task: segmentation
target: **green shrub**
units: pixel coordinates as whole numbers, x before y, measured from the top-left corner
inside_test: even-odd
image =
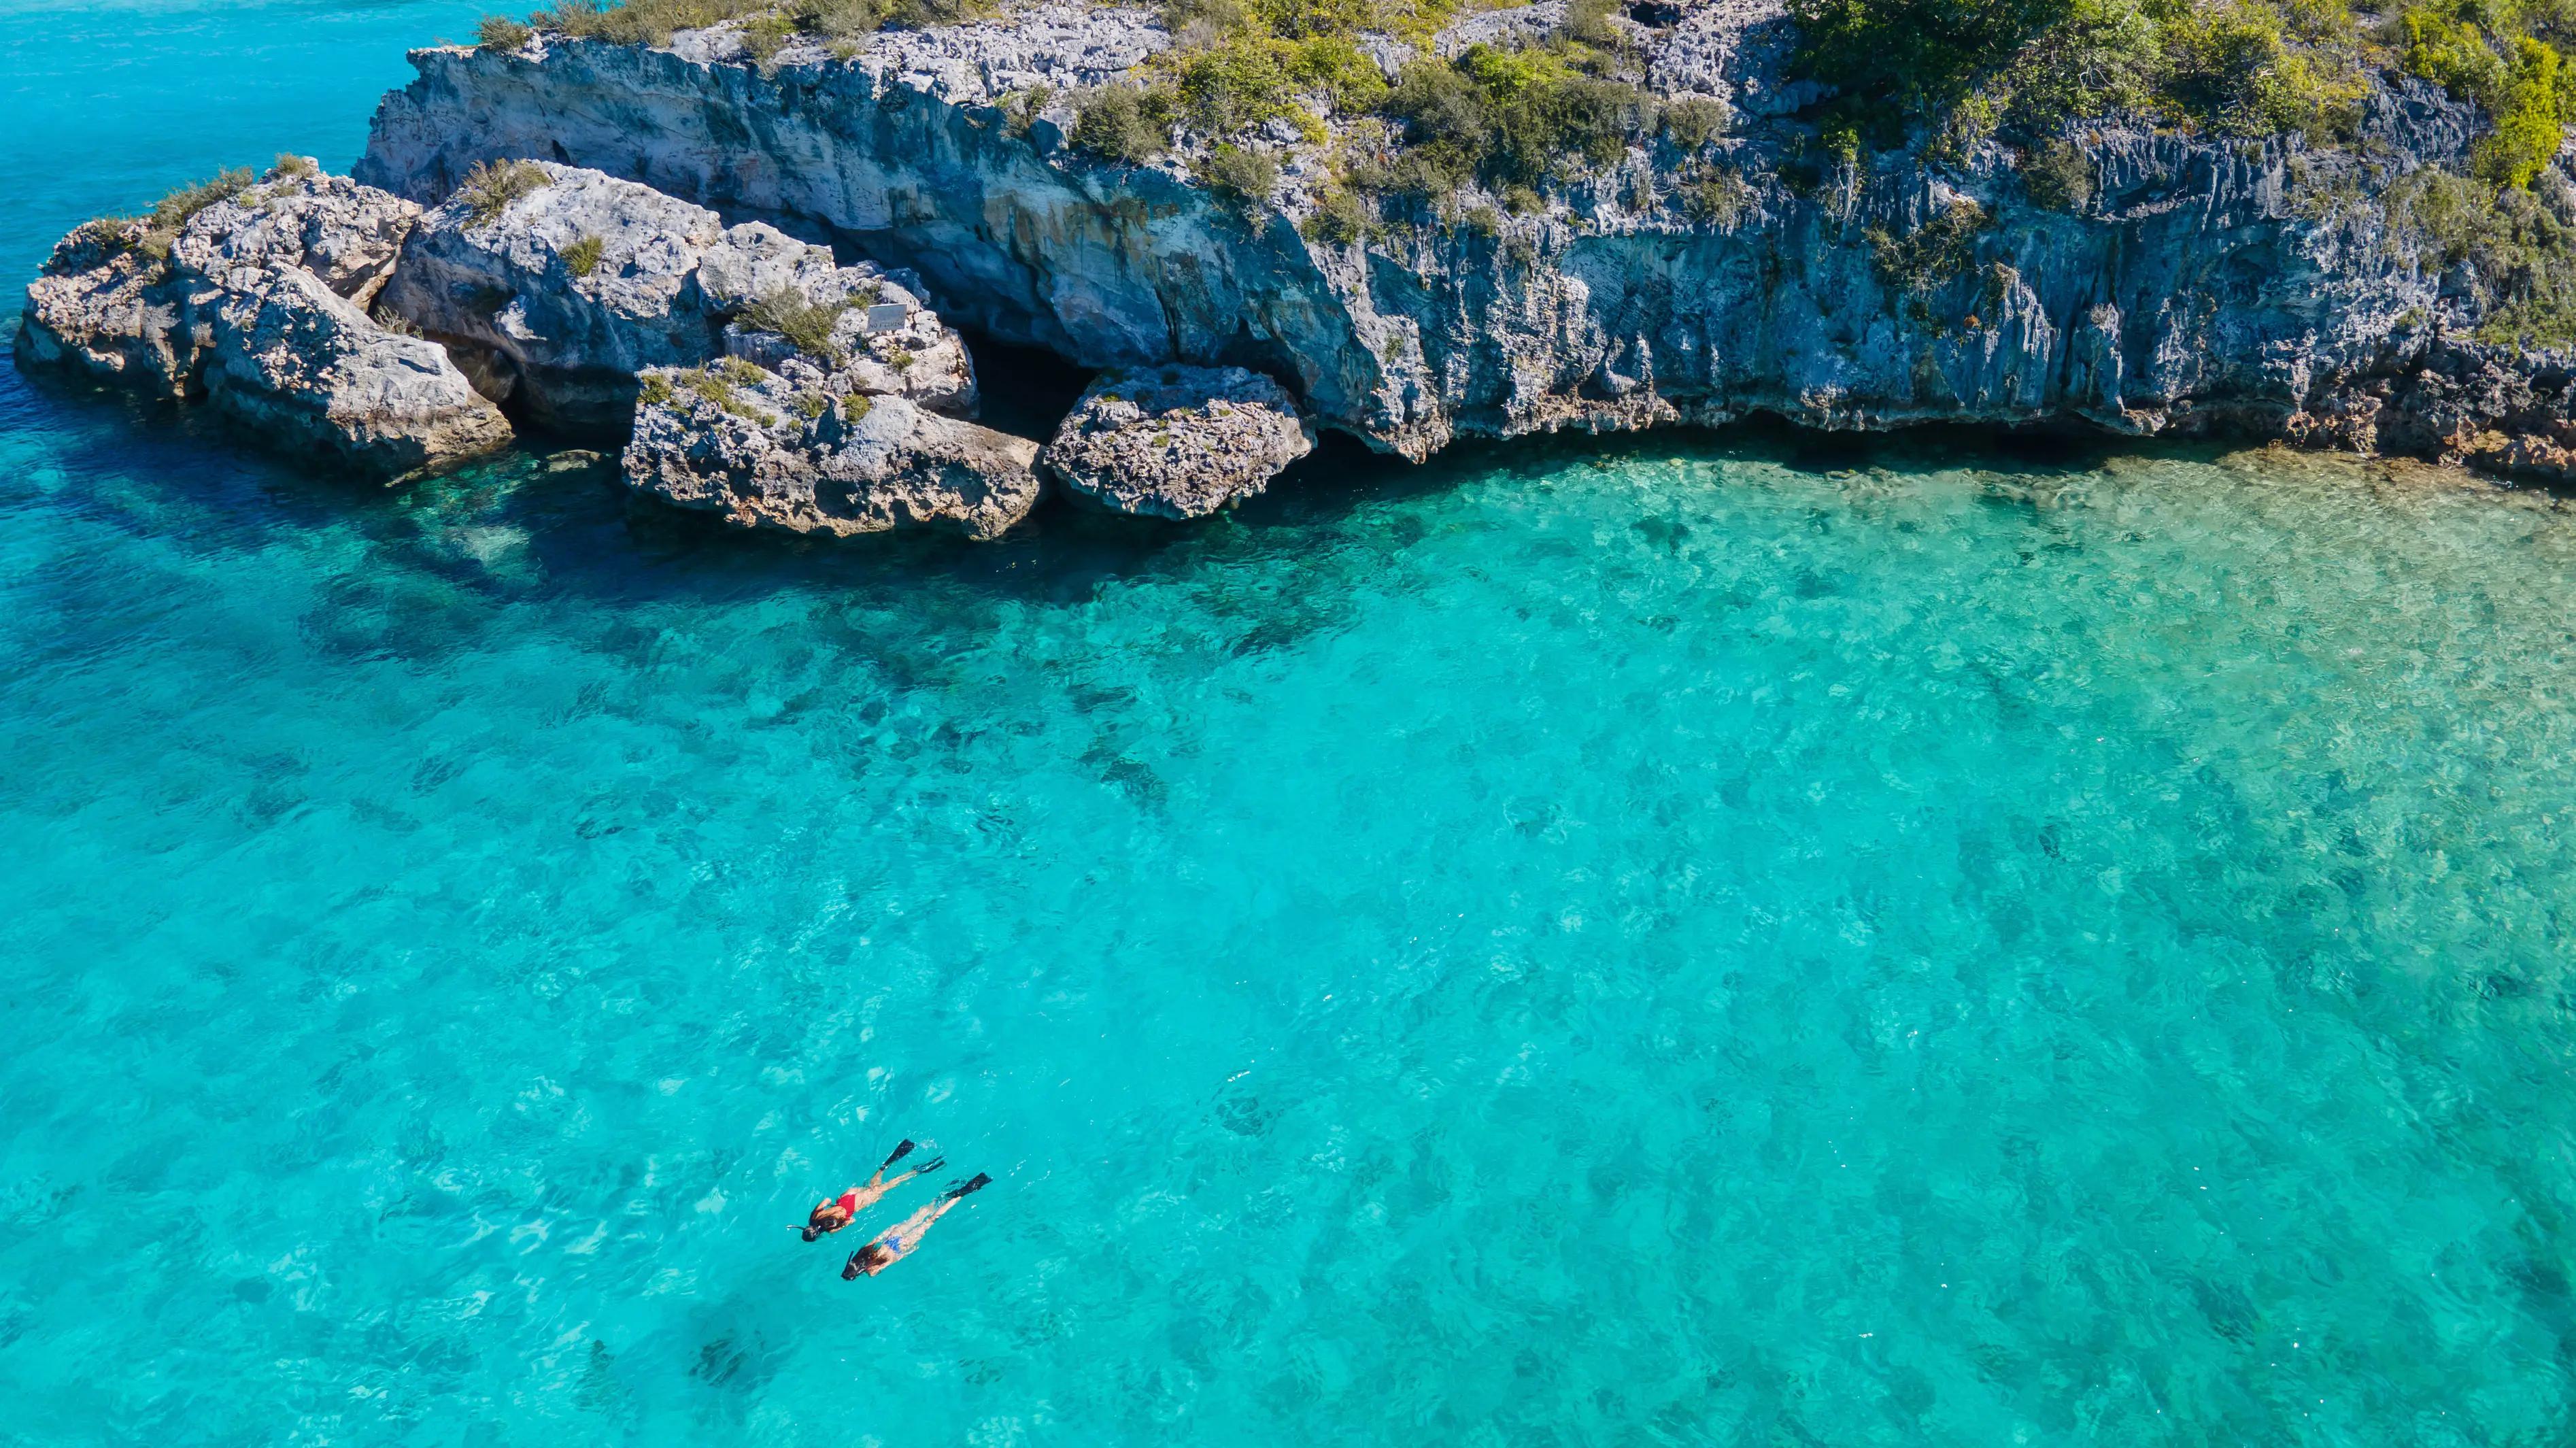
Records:
[[[674,401],[675,395],[666,377],[657,373],[646,373],[639,379],[637,401],[639,407],[666,406]]]
[[[2437,0],[2403,9],[2389,26],[2404,70],[2442,85],[2452,96],[2483,106],[2495,127],[2474,146],[2471,166],[2480,179],[2525,188],[2555,154],[2564,124],[2576,118],[2576,70],[2543,35],[2566,39],[2576,34],[2576,5],[2562,0],[2519,6],[2500,0]]]
[[[1169,147],[1171,97],[1166,92],[1117,83],[1086,93],[1077,103],[1078,119],[1072,139],[1076,147],[1129,164],[1144,164]]]
[[[1239,147],[1230,143],[1220,143],[1199,169],[1200,178],[1213,190],[1236,201],[1257,205],[1267,202],[1278,181],[1279,169],[1274,159],[1264,152]]]
[[[833,368],[841,365],[846,355],[834,342],[834,332],[842,314],[855,304],[847,297],[835,304],[817,304],[792,289],[783,288],[758,298],[743,314],[741,321],[752,328],[779,333],[801,352],[824,360]]]
[[[2438,84],[2455,97],[2493,107],[2502,101],[2510,73],[2503,59],[2493,50],[2480,26],[2444,8],[2416,6],[2399,13],[2394,27],[2401,46],[2400,63],[2407,72]]]
[[[809,421],[817,420],[832,409],[833,399],[827,394],[819,392],[805,392],[797,395],[794,404],[795,409],[800,416]]]
[[[1694,180],[1686,184],[1679,193],[1685,211],[1695,219],[1723,228],[1732,228],[1752,203],[1752,190],[1734,171],[1720,171]]]
[[[1250,23],[1284,39],[1300,40],[1329,36],[1350,36],[1377,30],[1419,44],[1460,8],[1455,0],[1250,0],[1247,7]]]
[[[885,13],[885,22],[899,28],[920,30],[960,24],[1000,14],[999,0],[889,0]]]
[[[1677,149],[1686,154],[1695,153],[1723,133],[1729,118],[1728,108],[1720,101],[1694,96],[1675,100],[1663,108],[1661,120],[1664,135]]]
[[[2075,0],[2063,18],[2037,35],[2017,53],[2002,79],[2007,123],[2028,134],[2049,134],[2071,121],[2113,114],[2146,112],[2155,102],[2158,84],[2167,69],[2160,28],[2133,0]]]
[[[1346,114],[1364,114],[1380,104],[1390,88],[1378,63],[1346,35],[1322,35],[1299,41],[1293,46],[1286,65],[1290,79],[1302,89],[1321,93],[1335,111]]]
[[[320,173],[316,162],[310,158],[290,153],[278,153],[269,175],[271,179],[312,177]]]
[[[605,241],[596,235],[583,235],[562,249],[561,255],[569,271],[576,277],[588,277],[596,270],[604,255]]]
[[[1353,245],[1363,240],[1375,219],[1364,200],[1356,192],[1336,187],[1317,198],[1315,209],[1301,225],[1301,231],[1309,240],[1334,245]]]
[[[486,15],[477,23],[477,42],[481,48],[504,51],[516,50],[530,39],[535,32],[530,26],[517,20],[497,15]]]
[[[2056,211],[2080,212],[2088,206],[2094,194],[2095,178],[2091,159],[2083,149],[2062,138],[2048,136],[2022,151],[2018,168],[2032,203]]]
[[[2320,62],[2315,55],[2286,48],[2281,14],[2249,0],[2179,10],[2163,22],[2163,42],[2167,72],[2160,91],[2173,109],[2231,135],[2257,136],[2297,130],[2321,141],[2350,134],[2365,87],[2359,76]]]
[[[852,41],[881,29],[889,21],[889,0],[797,0],[784,12],[800,31],[830,41]]]
[[[208,180],[179,187],[168,193],[157,202],[147,218],[152,231],[174,234],[191,218],[208,207],[239,196],[254,184],[253,174],[246,167],[223,170]]]
[[[1282,52],[1289,48],[1278,42],[1246,37],[1182,56],[1171,64],[1183,114],[1198,131],[1213,136],[1228,135],[1284,114],[1290,102],[1291,82]]]
[[[1989,77],[1998,73],[2028,44],[2069,16],[2072,0],[1788,0],[1800,32],[1796,63],[1801,71],[1841,90],[1846,107],[1865,117],[1884,134],[1905,117],[1939,115]]]
[[[1023,136],[1028,134],[1053,97],[1052,88],[1042,83],[1027,90],[1014,92],[1002,98],[1000,103],[1008,119],[1008,126],[1013,134]]]
[[[1404,123],[1408,140],[1426,152],[1441,153],[1455,161],[1453,168],[1460,177],[1469,176],[1492,145],[1494,129],[1483,93],[1458,67],[1433,60],[1417,60],[1407,65],[1381,106],[1383,113]]]
[[[1946,209],[1906,236],[1898,237],[1874,227],[1866,234],[1873,247],[1877,271],[1887,284],[1907,292],[1929,291],[1963,272],[1974,257],[1977,237],[1993,223],[1974,201],[1958,197]]]
[[[1569,0],[1558,34],[1577,43],[1603,49],[1615,48],[1625,39],[1617,24],[1618,0]]]
[[[1417,159],[1415,175],[1426,182],[1455,184],[1469,176],[1481,176],[1496,187],[1531,187],[1619,159],[1631,140],[1648,133],[1658,121],[1657,103],[1633,85],[1585,76],[1555,53],[1541,49],[1503,50],[1479,44],[1449,64],[1420,60],[1408,65],[1381,110],[1403,123]]]
[[[539,165],[521,159],[501,162],[478,162],[471,168],[451,199],[460,200],[466,205],[470,225],[483,226],[498,218],[511,204],[551,184],[551,176]]]
[[[746,54],[757,64],[765,67],[798,33],[798,27],[785,16],[773,13],[753,17],[741,27],[740,36]]]
[[[2543,42],[2526,36],[2515,40],[2513,57],[2499,94],[2488,103],[2497,129],[2478,143],[2472,156],[2473,171],[2483,179],[2524,189],[2552,159],[2562,143],[2565,123],[2576,115],[2576,79],[2555,49]]]
[[[2576,226],[2531,192],[2424,168],[2391,186],[2385,204],[2400,245],[2410,250],[2421,265],[2438,270],[2460,265],[2480,315],[2477,337],[2488,342],[2529,347],[2576,343]]]

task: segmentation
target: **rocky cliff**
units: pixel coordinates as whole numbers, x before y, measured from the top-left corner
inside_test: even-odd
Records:
[[[1990,140],[1936,160],[1920,145],[1814,175],[1809,84],[1782,81],[1786,24],[1772,0],[1712,0],[1634,10],[1620,23],[1653,91],[1722,103],[1731,123],[1704,145],[1648,136],[1519,215],[1477,189],[1344,242],[1311,224],[1355,138],[1339,120],[1321,137],[1274,124],[1259,145],[1277,160],[1267,194],[1244,197],[1202,183],[1205,144],[1132,166],[1071,147],[1075,96],[1139,72],[1173,41],[1153,12],[1041,4],[984,24],[881,32],[837,55],[798,37],[756,62],[738,22],[677,34],[663,47],[535,34],[514,48],[420,50],[417,80],[382,105],[359,176],[415,200],[443,197],[476,161],[521,155],[594,167],[738,216],[761,216],[921,273],[937,306],[970,325],[1098,367],[1167,362],[1246,366],[1286,381],[1322,424],[1417,458],[1458,437],[1731,420],[1758,411],[1825,428],[1878,428],[1925,420],[2082,426],[2136,434],[2217,430],[2368,450],[2381,445],[2549,472],[2565,422],[2556,387],[2517,354],[2455,342],[2478,319],[2373,198],[2419,166],[2459,164],[2477,127],[2475,113],[2420,82],[2372,76],[2353,145],[2320,151],[2289,135],[2251,142],[2109,127],[2073,135],[2078,174],[2040,198],[2015,152]],[[1438,51],[1550,25],[1550,6],[1476,16],[1431,42]],[[1411,49],[1388,40],[1379,51],[1391,74]]]

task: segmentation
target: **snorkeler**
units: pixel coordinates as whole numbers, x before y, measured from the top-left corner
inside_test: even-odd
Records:
[[[927,1228],[968,1195],[988,1184],[991,1177],[980,1173],[969,1181],[951,1188],[933,1202],[852,1254],[842,1270],[843,1280],[851,1280],[863,1274],[874,1276],[915,1249]]]
[[[937,1171],[944,1165],[944,1159],[934,1159],[887,1180],[886,1171],[915,1149],[914,1141],[906,1139],[899,1144],[865,1185],[848,1190],[838,1198],[819,1202],[801,1231],[803,1240],[809,1242],[850,1225],[858,1213],[873,1205],[896,1186],[915,1177]]]

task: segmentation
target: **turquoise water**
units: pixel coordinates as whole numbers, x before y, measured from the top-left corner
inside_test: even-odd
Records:
[[[0,373],[0,1325],[1,1443],[2552,1444],[2575,1433],[2569,943],[2576,786],[2576,516],[2442,475],[2249,453],[2014,459],[1935,440],[1863,450],[1692,436],[1467,454],[1422,471],[1325,469],[1240,517],[1184,531],[1058,517],[1005,544],[800,548],[629,505],[600,468],[519,458],[396,494],[280,470],[162,418]],[[288,145],[346,163],[403,44],[468,28],[472,6],[11,6],[4,124],[55,153],[9,155],[0,260],[22,277],[61,224]],[[998,1180],[885,1277],[851,1285],[785,1228],[908,1133]]]

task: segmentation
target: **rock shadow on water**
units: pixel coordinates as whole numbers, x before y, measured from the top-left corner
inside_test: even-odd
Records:
[[[242,450],[225,424],[203,414],[64,378],[28,379],[12,368],[0,386],[0,418],[38,438],[93,518],[196,554],[249,551],[346,527],[361,534],[380,563],[435,578],[452,590],[493,601],[562,594],[597,602],[739,602],[785,591],[895,603],[927,585],[960,604],[1079,604],[1112,583],[1175,577],[1270,556],[1313,557],[1336,543],[1411,545],[1432,526],[1418,505],[1505,477],[1539,479],[1583,465],[1607,469],[1649,459],[1766,467],[1819,476],[1978,473],[1996,506],[2048,507],[2057,484],[2127,460],[2209,462],[2237,450],[2226,445],[1928,424],[1891,433],[1821,432],[1762,417],[1721,428],[1460,441],[1421,465],[1373,452],[1355,439],[1332,433],[1263,492],[1219,517],[1188,523],[1118,516],[1049,496],[1023,525],[990,543],[919,531],[833,541],[745,530],[635,496],[621,481],[614,454],[564,448],[545,438],[393,488],[362,482],[346,469],[302,468]],[[1086,374],[1041,352],[985,342],[995,423],[1019,432],[1044,431],[1045,415],[1083,386]],[[1679,549],[1679,533],[1643,540]]]

